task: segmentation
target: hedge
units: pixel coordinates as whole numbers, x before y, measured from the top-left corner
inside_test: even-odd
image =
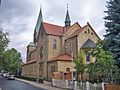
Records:
[[[37,79],[39,78],[37,78],[24,76],[14,76],[18,78],[27,80],[36,82],[41,83],[43,83],[44,79],[42,78]]]

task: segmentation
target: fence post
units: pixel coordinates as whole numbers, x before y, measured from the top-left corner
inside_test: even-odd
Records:
[[[104,82],[102,82],[102,90],[104,90]]]
[[[53,78],[52,81],[52,85],[55,86],[55,83]]]
[[[75,84],[74,89],[75,90],[77,90],[77,81],[74,81]]]
[[[66,82],[66,88],[68,88],[68,80],[64,81]]]
[[[89,82],[87,80],[86,85],[86,90],[89,90]]]

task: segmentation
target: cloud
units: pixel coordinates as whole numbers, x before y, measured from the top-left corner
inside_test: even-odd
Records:
[[[26,48],[29,42],[33,41],[33,33],[34,29],[37,19],[39,12],[40,6],[42,3],[43,20],[46,22],[48,22],[64,26],[64,22],[65,18],[67,3],[69,4],[69,11],[72,23],[79,22],[81,26],[87,25],[86,24],[86,22],[90,22],[90,23],[101,38],[103,38],[103,34],[105,33],[104,21],[103,18],[105,15],[106,14],[102,11],[106,10],[105,5],[107,0],[90,0],[92,1],[84,0],[2,0],[2,4],[0,8],[0,27],[1,27],[6,31],[9,33],[10,41],[9,48],[15,47],[13,48],[15,48],[22,53],[22,56],[25,61],[26,52]]]

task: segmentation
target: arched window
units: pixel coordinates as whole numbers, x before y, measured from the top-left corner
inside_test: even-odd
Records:
[[[40,50],[40,57],[42,60],[43,54],[43,47],[41,47]]]
[[[53,42],[53,46],[52,44],[53,49],[56,49],[56,39],[54,37]]]
[[[86,62],[90,62],[90,53],[88,52],[86,52]]]
[[[88,33],[90,33],[90,30],[88,28]]]

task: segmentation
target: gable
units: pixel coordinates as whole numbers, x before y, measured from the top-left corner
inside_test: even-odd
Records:
[[[37,40],[40,38],[45,36],[46,34],[45,27],[44,29],[43,23],[42,23],[39,30]]]
[[[67,31],[66,29],[66,31],[63,35],[65,38],[66,39],[70,37],[75,31],[81,28],[81,27],[78,23],[77,21],[76,23],[74,23],[71,27],[70,25],[70,29],[69,27]]]
[[[100,40],[100,38],[95,31],[88,22],[87,25],[85,25],[83,29],[80,31],[79,32],[77,35],[77,36],[82,38],[83,36],[85,38],[96,39],[96,41]]]

